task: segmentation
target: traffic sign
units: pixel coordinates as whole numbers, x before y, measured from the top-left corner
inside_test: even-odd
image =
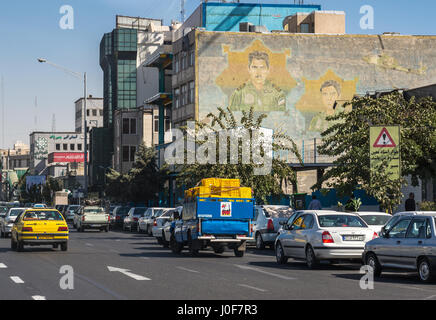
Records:
[[[399,179],[401,175],[400,160],[400,126],[372,126],[370,129],[370,163],[371,169],[380,170],[384,170],[387,172],[389,179],[394,180]],[[387,160],[388,164],[383,166],[383,165]]]

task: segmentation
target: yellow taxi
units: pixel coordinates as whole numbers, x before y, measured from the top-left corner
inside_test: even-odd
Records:
[[[33,208],[24,211],[17,217],[11,231],[11,249],[15,251],[23,251],[24,245],[36,246],[43,245],[52,245],[56,250],[60,245],[61,251],[66,251],[68,247],[69,230],[66,221],[57,209],[49,209],[43,208],[39,209]]]

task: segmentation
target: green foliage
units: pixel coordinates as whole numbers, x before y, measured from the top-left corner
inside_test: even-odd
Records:
[[[403,178],[398,181],[390,181],[384,169],[388,162],[381,163],[379,167],[371,171],[370,166],[369,126],[374,125],[399,125],[401,138],[401,170],[403,176],[412,175],[412,184],[417,186],[418,178],[435,175],[436,171],[435,157],[436,151],[436,103],[429,98],[416,99],[412,97],[408,102],[399,91],[376,98],[368,97],[356,97],[349,103],[354,107],[350,113],[342,112],[326,118],[334,124],[322,134],[323,142],[319,149],[319,154],[335,157],[334,167],[327,171],[322,180],[313,188],[320,188],[323,182],[327,182],[328,187],[336,188],[340,196],[350,194],[357,188],[364,189],[369,194],[375,197],[381,204],[382,208],[390,211],[401,202],[402,195],[401,188],[406,182]]]
[[[143,202],[154,201],[158,199],[158,193],[164,190],[164,184],[167,179],[168,171],[167,167],[162,167],[160,170],[157,165],[156,152],[153,148],[149,148],[142,144],[136,153],[135,160],[131,170],[126,174],[122,174],[110,168],[106,176],[106,195],[110,198],[117,201],[124,202],[130,201],[137,202]]]
[[[259,203],[267,203],[267,196],[279,196],[283,194],[282,188],[290,184],[295,186],[297,181],[295,171],[283,160],[276,158],[272,158],[272,170],[270,174],[262,175],[258,175],[254,174],[254,170],[260,167],[251,160],[249,163],[243,163],[242,158],[242,149],[252,150],[253,144],[250,138],[249,144],[246,140],[238,143],[238,162],[234,164],[230,164],[230,142],[228,137],[227,144],[227,164],[221,164],[218,157],[219,151],[219,140],[216,144],[216,152],[217,158],[216,164],[198,164],[200,163],[182,165],[177,181],[179,186],[191,187],[196,185],[201,179],[210,177],[223,178],[237,178],[241,180],[241,185],[252,188],[254,192],[254,196]],[[267,116],[265,113],[256,118],[252,107],[249,112],[244,111],[241,120],[237,121],[232,111],[228,108],[218,108],[218,114],[209,113],[207,117],[211,125],[196,121],[197,130],[207,128],[218,137],[220,131],[241,128],[249,130],[253,138],[252,131],[260,129],[263,121]],[[272,148],[274,153],[282,151],[287,151],[295,154],[301,163],[301,157],[296,145],[290,137],[280,131],[273,134],[273,143]],[[260,155],[265,157],[265,150],[261,149]],[[185,127],[185,136],[190,134]],[[197,142],[201,145],[203,141]]]
[[[434,202],[428,201],[424,201],[420,203],[419,204],[419,210],[422,211],[436,211],[436,203]]]
[[[357,199],[350,199],[350,200],[345,206],[345,210],[347,211],[354,212],[358,212],[362,203],[361,199],[359,198]],[[339,205],[339,202],[338,203]]]

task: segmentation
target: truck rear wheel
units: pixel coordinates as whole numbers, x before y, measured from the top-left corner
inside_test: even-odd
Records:
[[[239,248],[234,248],[234,253],[236,257],[243,257],[245,252],[246,251],[241,251],[237,249]]]
[[[196,240],[192,240],[191,236],[189,233],[188,241],[188,245],[190,254],[193,256],[197,256],[199,252],[199,249],[195,248],[193,247],[195,247],[195,243],[193,242]]]

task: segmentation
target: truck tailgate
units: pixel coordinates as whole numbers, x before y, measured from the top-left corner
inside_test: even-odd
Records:
[[[108,223],[108,215],[106,214],[87,214],[83,217],[85,218],[84,222],[94,224]]]
[[[211,220],[201,220],[201,234],[220,235],[248,235],[250,228],[250,223],[247,221],[231,220],[225,219],[227,220],[219,220],[215,219]]]

